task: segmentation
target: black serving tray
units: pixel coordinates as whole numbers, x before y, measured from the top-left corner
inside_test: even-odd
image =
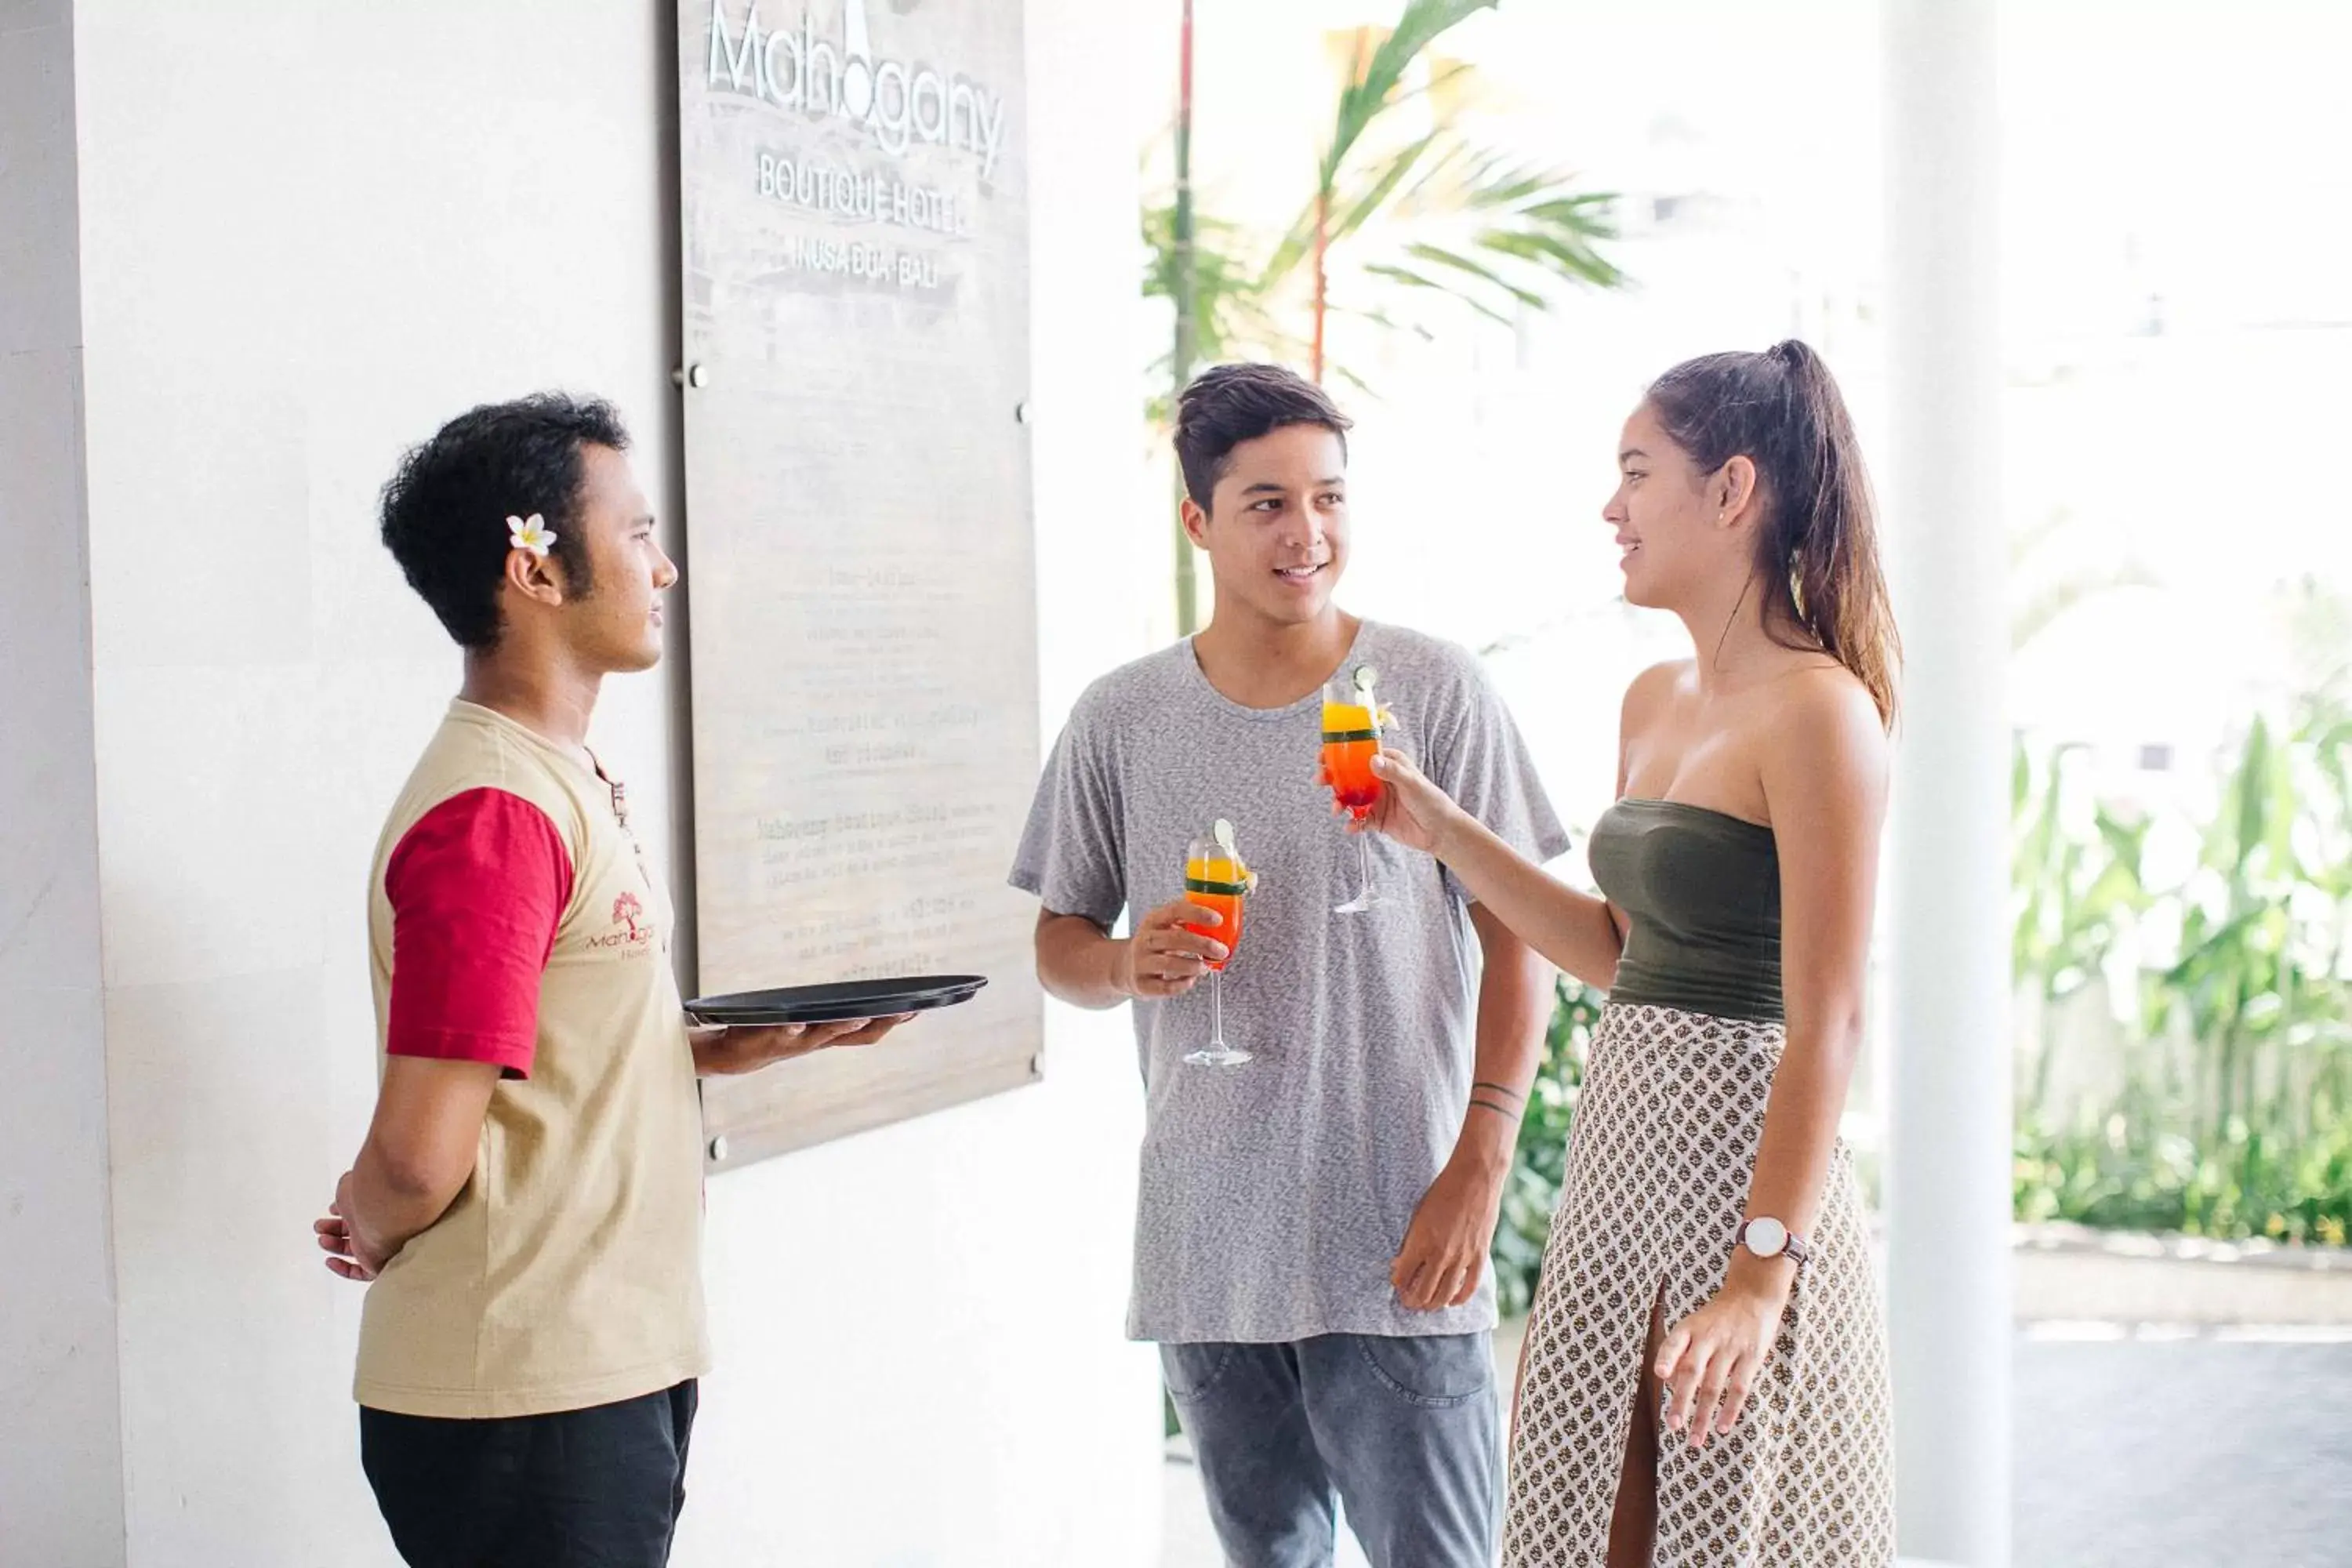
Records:
[[[707,1024],[738,1026],[820,1023],[931,1010],[968,1001],[988,983],[984,976],[963,974],[899,977],[775,988],[693,999],[685,1005],[689,1015]]]

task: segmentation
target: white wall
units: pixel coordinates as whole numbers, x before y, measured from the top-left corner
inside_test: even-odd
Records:
[[[348,1383],[358,1294],[323,1273],[305,1233],[362,1131],[373,1088],[361,896],[379,819],[455,681],[454,654],[371,534],[372,500],[399,449],[468,403],[554,384],[608,392],[649,438],[640,458],[656,490],[669,484],[659,177],[660,21],[643,5],[580,8],[557,28],[515,6],[420,6],[394,26],[371,12],[257,4],[173,7],[129,0],[89,0],[75,6],[100,849],[128,1561],[141,1568],[389,1562],[358,1467]],[[614,689],[601,740],[634,771],[658,772],[666,738],[657,681]]]
[[[71,1564],[85,1549],[120,1556],[122,1528],[112,1269],[109,1255],[97,852],[81,468],[81,343],[77,271],[72,36],[65,0],[0,7],[0,1563]]]
[[[556,7],[439,0],[402,9],[82,0],[74,6],[97,858],[103,928],[106,1129],[91,1125],[92,1073],[65,1087],[58,1169],[92,1168],[109,1147],[121,1373],[120,1439],[90,1411],[63,1435],[120,1462],[128,1562],[139,1568],[390,1563],[359,1468],[348,1385],[359,1296],[320,1268],[307,1228],[361,1134],[373,1088],[361,896],[376,825],[456,679],[454,654],[373,538],[373,497],[401,447],[469,403],[554,384],[606,394],[632,422],[648,493],[677,501],[669,6],[639,0]],[[713,1181],[709,1279],[722,1367],[709,1387],[680,1563],[1147,1563],[1156,1534],[1156,1405],[1149,1354],[1118,1342],[1137,1099],[1120,1020],[1057,1018],[1045,1087]],[[1130,516],[1131,339],[1107,321],[1133,301],[1132,137],[1113,56],[1128,24],[1086,0],[1034,0],[1032,14],[1034,195],[1038,222],[1038,497],[1045,556],[1073,563]],[[597,725],[656,842],[674,842],[672,689],[658,678],[615,684]],[[1073,571],[1045,585],[1051,723],[1082,674],[1133,649],[1118,594]],[[42,1239],[102,1260],[94,1181]],[[102,1528],[23,1561],[56,1568],[127,1561]],[[34,662],[69,693],[73,648],[59,632]],[[69,797],[42,822],[42,842],[75,842]],[[49,1373],[41,1394],[106,1409]],[[42,752],[71,772],[76,749],[61,738]],[[8,1012],[10,1075],[26,1051]],[[7,1370],[20,1356],[12,1298]]]

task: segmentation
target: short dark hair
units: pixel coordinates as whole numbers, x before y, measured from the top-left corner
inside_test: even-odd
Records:
[[[1339,437],[1345,453],[1346,433],[1352,424],[1319,386],[1286,368],[1276,364],[1245,363],[1217,366],[1201,374],[1179,395],[1173,442],[1188,495],[1205,513],[1215,486],[1230,467],[1230,455],[1238,445],[1288,426],[1312,424]]]
[[[610,403],[551,392],[470,409],[406,453],[381,495],[381,535],[408,581],[458,644],[474,652],[494,648],[499,635],[499,588],[511,545],[508,517],[540,514],[555,536],[552,551],[570,584],[584,595],[592,579],[579,516],[587,445],[626,450],[628,433]]]

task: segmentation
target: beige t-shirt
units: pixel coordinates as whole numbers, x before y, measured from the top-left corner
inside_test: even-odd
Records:
[[[380,1052],[500,1063],[471,1176],[445,1215],[404,1247],[367,1290],[354,1395],[373,1409],[437,1417],[500,1417],[583,1408],[658,1391],[707,1372],[709,1357],[699,1272],[701,1184],[699,1100],[681,1003],[668,961],[672,908],[628,831],[618,788],[532,731],[487,709],[456,701],[390,815],[375,857],[369,913]]]

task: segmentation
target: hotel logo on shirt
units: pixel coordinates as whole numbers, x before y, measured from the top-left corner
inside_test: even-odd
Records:
[[[614,902],[612,919],[613,929],[601,935],[590,938],[587,944],[593,949],[644,949],[651,944],[655,934],[651,927],[640,921],[644,910],[642,903],[633,893],[623,892]]]

